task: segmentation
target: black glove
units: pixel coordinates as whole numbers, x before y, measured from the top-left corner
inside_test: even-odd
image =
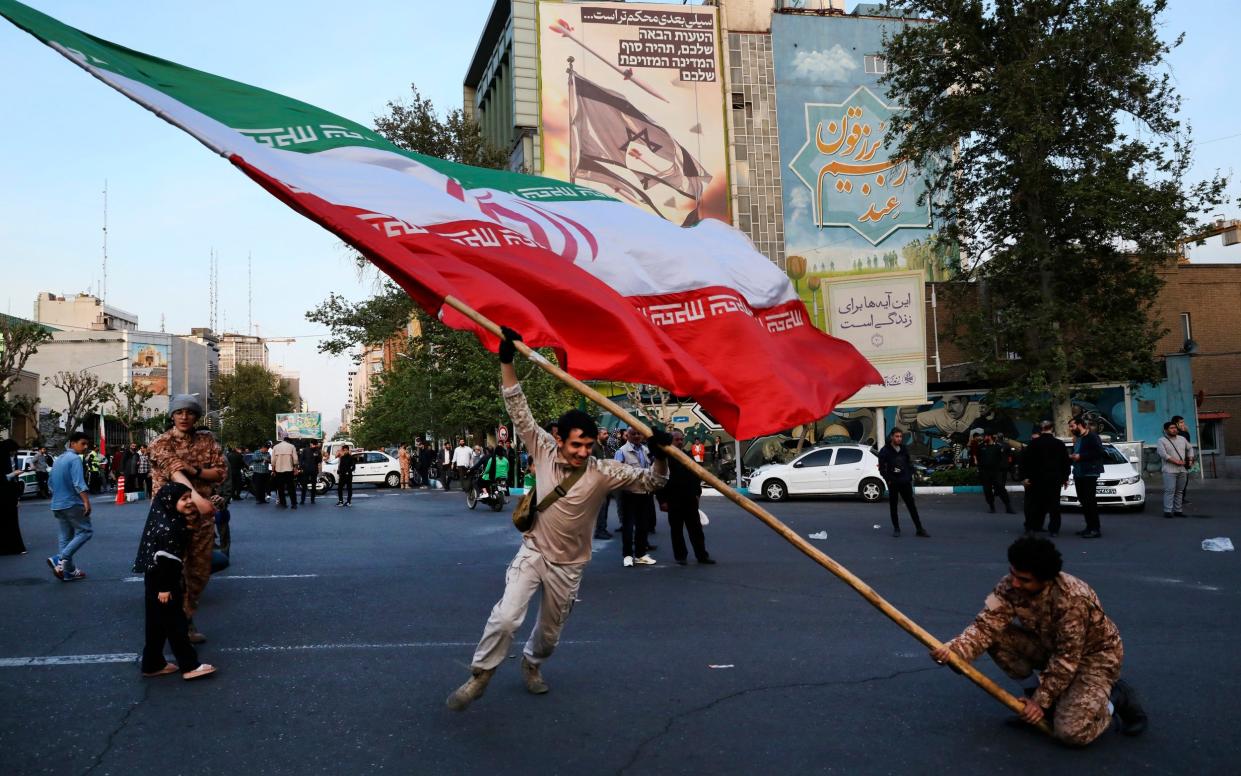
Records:
[[[505,326],[501,326],[501,331],[503,336],[500,342],[498,350],[499,359],[502,364],[512,364],[516,353],[516,349],[512,342],[522,340],[522,336],[512,329]]]
[[[648,441],[651,454],[653,458],[660,460],[666,459],[668,455],[663,447],[673,444],[672,436],[668,432],[661,430],[654,430]]]

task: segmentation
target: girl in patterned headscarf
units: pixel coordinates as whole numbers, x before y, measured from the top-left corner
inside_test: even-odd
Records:
[[[184,679],[193,679],[211,674],[216,670],[212,665],[199,662],[195,650],[188,639],[188,623],[182,607],[183,589],[182,583],[183,561],[190,539],[190,530],[185,519],[197,514],[190,488],[178,483],[169,483],[162,486],[153,499],[136,558],[133,571],[144,575],[146,623],[146,635],[141,669],[145,677],[163,676],[180,670]],[[169,642],[178,663],[166,662],[163,651],[165,641]]]

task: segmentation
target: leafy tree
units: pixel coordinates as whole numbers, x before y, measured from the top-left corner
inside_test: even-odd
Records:
[[[40,345],[52,339],[52,334],[46,327],[40,324],[0,314],[0,397],[6,396],[30,357],[37,351]]]
[[[97,411],[101,405],[113,399],[113,386],[101,380],[98,375],[92,373],[69,371],[65,370],[44,379],[44,384],[49,385],[61,391],[66,398],[66,408],[63,414],[66,430],[70,433],[89,415]]]
[[[115,415],[126,427],[129,444],[134,442],[134,432],[145,427],[142,420],[146,407],[146,402],[154,396],[154,392],[145,387],[131,383],[118,383],[112,387],[112,397],[115,408]]]
[[[1149,313],[1160,286],[1158,274],[1180,236],[1192,231],[1199,215],[1221,198],[1221,179],[1188,185],[1192,143],[1176,117],[1180,104],[1164,60],[1180,39],[1165,44],[1156,33],[1167,0],[909,0],[892,5],[908,16],[933,18],[936,24],[908,24],[886,42],[885,54],[891,66],[883,81],[895,103],[904,107],[892,124],[903,128],[895,155],[910,160],[928,176],[933,202],[943,202],[940,235],[971,261],[959,269],[963,278],[976,280],[976,303],[960,314],[966,331],[961,344],[975,364],[976,377],[992,382],[1001,396],[1029,401],[1051,395],[1057,423],[1063,428],[1069,411],[1069,386],[1076,381],[1145,381],[1159,378],[1153,349],[1162,327]]]
[[[36,352],[39,346],[52,338],[51,332],[40,324],[0,314],[0,429],[8,430],[14,413],[23,413],[29,406],[29,397],[9,396],[10,389],[19,376],[29,358]]]
[[[471,333],[451,329],[417,309],[415,314],[421,327],[421,336],[409,342],[406,351],[390,371],[378,376],[368,403],[360,409],[351,429],[355,442],[369,448],[410,441],[428,431],[443,439],[465,433],[473,437],[481,436],[508,420],[498,386],[499,369],[495,355],[486,351]],[[574,395],[570,389],[531,363],[518,363],[519,375],[532,412],[539,418],[553,419],[574,405]],[[554,358],[550,351],[543,351],[546,357]]]
[[[407,102],[391,100],[388,104],[389,115],[376,117],[375,126],[377,132],[398,146],[412,151],[447,160],[480,167],[503,169],[508,166],[508,153],[493,146],[484,138],[477,123],[467,117],[461,109],[450,109],[442,118],[430,99],[423,98],[415,85],[411,84],[412,98]]]
[[[225,445],[255,447],[275,436],[275,415],[292,411],[294,398],[279,376],[258,364],[240,364],[232,374],[220,376],[216,381],[215,389],[220,405],[224,408],[221,437]]]

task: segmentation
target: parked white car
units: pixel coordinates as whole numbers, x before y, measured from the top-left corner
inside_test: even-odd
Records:
[[[351,454],[356,460],[353,479],[355,485],[367,483],[390,487],[398,487],[400,483],[400,469],[399,462],[396,458],[381,451],[352,451]],[[324,492],[334,487],[338,477],[339,460],[333,457],[330,461],[325,460],[322,465],[318,483],[318,492]]]
[[[1103,444],[1107,457],[1103,473],[1099,475],[1096,487],[1097,502],[1099,507],[1120,507],[1140,511],[1145,508],[1146,494],[1145,484],[1135,464],[1113,444]],[[1061,490],[1060,503],[1062,507],[1080,507],[1072,474],[1067,485]]]
[[[885,493],[885,485],[878,468],[878,458],[871,449],[862,445],[842,444],[817,447],[804,452],[786,464],[768,464],[756,468],[748,479],[742,479],[743,486],[771,501],[782,501],[791,496],[841,494],[855,494],[870,502],[880,501]]]

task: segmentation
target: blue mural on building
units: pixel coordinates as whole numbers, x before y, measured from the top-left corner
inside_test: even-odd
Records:
[[[785,161],[782,177],[786,253],[805,258],[807,276],[827,277],[891,270],[926,269],[929,281],[944,278],[944,251],[934,238],[931,203],[918,201],[926,184],[912,167],[894,156],[887,144],[895,109],[878,81],[887,67],[882,55],[884,35],[897,31],[904,22],[892,19],[850,16],[815,17],[777,14],[773,19],[772,36],[781,158]]]

